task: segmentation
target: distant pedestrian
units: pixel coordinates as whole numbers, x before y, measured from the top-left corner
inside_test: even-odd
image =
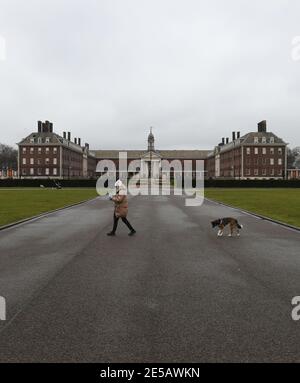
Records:
[[[128,206],[127,191],[125,186],[122,182],[121,180],[118,180],[115,185],[116,189],[116,193],[115,195],[111,197],[111,199],[115,204],[115,206],[113,218],[113,228],[111,232],[107,233],[108,236],[115,236],[116,231],[118,226],[119,219],[121,218],[124,223],[126,224],[130,231],[129,236],[133,236],[136,232],[127,219],[128,210]]]

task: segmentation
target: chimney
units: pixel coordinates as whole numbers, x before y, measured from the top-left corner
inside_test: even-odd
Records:
[[[81,146],[81,138],[78,138],[78,145]]]
[[[236,137],[236,132],[232,132],[232,141],[235,141]]]
[[[225,138],[222,138],[222,143],[224,146],[225,142]]]
[[[38,132],[41,133],[42,131],[42,121],[38,121]]]
[[[265,132],[263,133],[267,132],[267,122],[268,121],[264,120],[258,123],[258,132]]]
[[[44,124],[45,128],[44,132],[45,131],[46,132],[50,132],[50,123],[47,119],[45,122],[45,126]]]
[[[229,138],[227,136],[226,140],[226,144],[229,144]]]
[[[68,141],[71,141],[71,132],[68,132]]]
[[[86,143],[85,144],[86,149],[90,150],[89,149],[89,145],[90,144]]]
[[[240,139],[240,132],[237,132],[237,139]]]
[[[53,123],[49,123],[49,132],[52,133],[53,133]]]
[[[63,132],[63,138],[66,139],[66,132]]]
[[[74,138],[74,142],[77,146],[77,138]]]

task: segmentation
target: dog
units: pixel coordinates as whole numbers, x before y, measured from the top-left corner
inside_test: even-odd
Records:
[[[211,222],[213,228],[217,227],[219,228],[218,235],[219,236],[223,236],[224,229],[228,224],[230,228],[230,232],[228,236],[232,237],[234,229],[236,230],[237,236],[240,236],[240,229],[243,229],[243,226],[240,224],[239,223],[237,219],[230,217],[227,218],[222,218]]]

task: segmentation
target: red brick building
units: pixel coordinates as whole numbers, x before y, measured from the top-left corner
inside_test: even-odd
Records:
[[[206,178],[236,179],[282,179],[287,177],[287,144],[273,133],[267,131],[267,125],[265,120],[258,124],[258,128],[257,132],[251,132],[241,137],[239,132],[233,132],[231,140],[223,138],[221,143],[209,154],[206,160]]]
[[[38,131],[31,134],[19,143],[18,172],[20,178],[33,178],[48,179],[46,178],[62,179],[95,178],[95,173],[97,160],[94,155],[90,152],[88,143],[82,148],[80,138],[75,138],[73,143],[71,140],[71,133],[64,132],[62,137],[53,132],[53,124],[47,120],[44,124],[40,120],[38,123]]]

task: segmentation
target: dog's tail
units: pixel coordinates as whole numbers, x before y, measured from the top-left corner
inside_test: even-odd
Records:
[[[237,221],[237,226],[239,229],[243,229],[243,225],[238,223]]]

